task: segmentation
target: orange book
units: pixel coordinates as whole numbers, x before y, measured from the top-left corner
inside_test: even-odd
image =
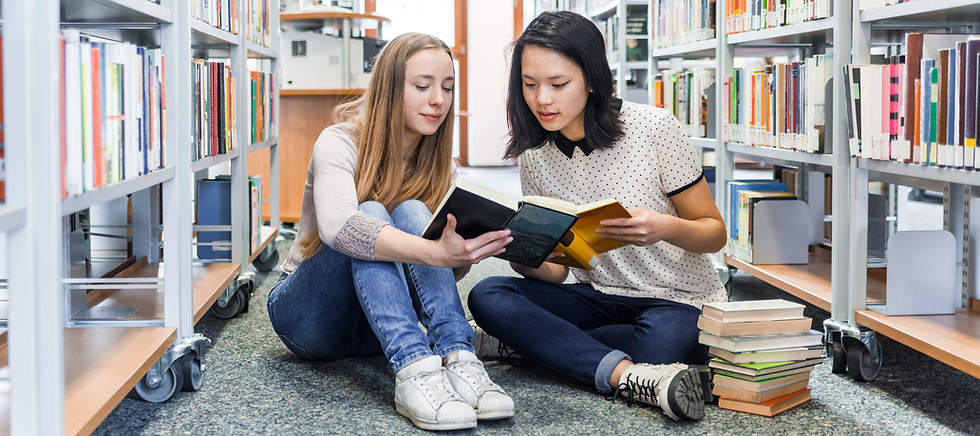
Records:
[[[724,409],[738,411],[771,417],[804,403],[811,399],[809,388],[794,392],[783,396],[759,403],[746,402],[724,397],[718,400],[718,407]]]
[[[664,84],[662,80],[657,80],[654,85],[655,89],[655,106],[660,108],[664,108]]]
[[[760,392],[756,392],[717,384],[713,387],[712,393],[720,397],[735,400],[752,403],[760,403],[771,400],[795,392],[806,389],[809,381],[808,379],[799,382],[769,390]]]

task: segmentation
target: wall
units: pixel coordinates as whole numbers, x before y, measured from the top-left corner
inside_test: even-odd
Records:
[[[470,115],[468,123],[468,150],[469,164],[473,166],[497,166],[505,164],[502,155],[506,145],[507,129],[505,115],[506,81],[509,64],[508,48],[513,41],[513,1],[485,1],[477,0],[467,2],[468,50],[468,111]]]

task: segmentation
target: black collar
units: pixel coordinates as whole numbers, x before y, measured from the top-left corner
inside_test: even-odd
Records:
[[[595,149],[592,145],[588,144],[585,138],[578,141],[571,141],[559,132],[555,131],[553,136],[555,144],[560,151],[570,159],[573,157],[574,149],[578,146],[586,156],[590,155]],[[611,105],[612,110],[618,114],[621,110],[623,101],[617,98],[612,100]]]
[[[555,132],[554,141],[558,149],[570,159],[573,157],[574,149],[577,147],[581,149],[583,153],[587,156],[594,150],[592,146],[590,146],[584,138],[578,141],[571,141],[559,132]]]

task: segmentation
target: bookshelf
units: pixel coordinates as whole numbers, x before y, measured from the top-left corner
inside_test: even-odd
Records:
[[[333,123],[333,109],[338,105],[360,96],[364,91],[363,87],[354,86],[356,81],[348,74],[340,74],[340,85],[334,88],[314,89],[301,89],[286,87],[281,92],[280,114],[281,126],[279,165],[286,168],[307,168],[312,154],[313,145],[322,129]],[[285,30],[297,33],[329,26],[338,29],[343,39],[340,59],[341,71],[350,71],[352,59],[352,38],[354,29],[377,28],[377,38],[381,38],[383,24],[391,21],[387,17],[375,14],[339,11],[281,13],[279,17]],[[273,188],[281,200],[271,204],[278,204],[281,222],[298,223],[301,215],[303,193],[307,175],[305,171],[288,171],[282,174],[278,189]],[[269,175],[267,171],[270,155],[263,150],[253,154],[249,161],[249,174],[260,174],[264,181]],[[263,206],[262,219],[271,219],[270,212]],[[280,59],[280,65],[287,61]],[[279,68],[289,68],[288,64]]]
[[[606,52],[615,83],[616,95],[625,100],[640,103],[648,103],[649,66],[650,28],[649,2],[644,0],[590,0],[578,5],[566,5],[567,9],[572,10],[588,17],[595,23],[606,38]]]
[[[952,315],[924,315],[888,316],[864,298],[872,286],[860,279],[867,268],[863,262],[855,263],[847,284],[849,291],[832,314],[845,328],[856,326],[878,332],[975,377],[980,378],[980,365],[977,360],[980,350],[980,329],[978,324],[976,246],[978,220],[976,210],[977,199],[978,173],[970,170],[852,157],[852,181],[850,186],[853,236],[847,247],[851,259],[865,259],[869,255],[866,248],[868,204],[868,181],[884,181],[891,184],[932,189],[944,192],[944,229],[952,233],[956,241],[957,283],[961,282],[959,304]],[[975,35],[980,24],[980,4],[968,1],[946,0],[939,2],[913,2],[861,9],[861,3],[856,3],[851,11],[854,17],[852,55],[854,64],[868,64],[874,46],[883,41],[901,41],[912,24],[925,33],[956,33],[963,30]],[[852,368],[853,363],[874,353],[863,336],[858,336],[862,343],[856,350],[847,347],[846,356],[833,355],[834,360],[847,359],[847,373],[861,380],[863,367]],[[899,44],[886,54],[905,53],[906,48]]]
[[[683,28],[672,22],[672,12],[685,3],[658,0],[650,3],[655,25],[651,38],[660,38],[651,53],[651,75],[710,69],[714,69],[714,93],[705,97],[720,103],[709,107],[707,116],[714,119],[714,135],[707,129],[709,138],[704,138],[693,129],[691,140],[700,149],[714,149],[716,172],[715,199],[720,211],[725,209],[727,192],[722,181],[733,179],[736,158],[797,168],[800,175],[801,198],[808,202],[811,216],[817,217],[806,231],[812,235],[808,263],[801,265],[754,265],[720,253],[716,258],[717,263],[741,270],[809,303],[828,311],[833,307],[834,277],[846,272],[847,258],[841,258],[841,250],[833,251],[822,248],[823,207],[823,174],[834,174],[835,192],[843,186],[848,170],[846,157],[832,154],[833,146],[826,147],[828,152],[820,154],[755,145],[731,134],[726,106],[731,99],[723,84],[737,64],[752,65],[746,59],[777,56],[792,60],[804,59],[816,53],[833,52],[828,47],[849,46],[836,30],[837,21],[827,18],[799,17],[790,24],[780,23],[764,24],[761,20],[728,14],[727,2],[694,4],[692,14],[714,5],[715,24],[711,30]],[[846,223],[846,211],[834,203],[833,223]],[[656,95],[663,89],[651,90],[651,101],[670,99]],[[845,225],[833,225],[834,231],[847,230]],[[846,240],[846,235],[840,238],[834,233],[834,240]],[[876,276],[871,279],[872,283],[878,283]],[[835,201],[844,196],[834,195]],[[676,106],[671,111],[678,113]]]
[[[277,155],[277,136],[274,129],[270,137],[209,160],[194,161],[189,144],[176,138],[192,138],[190,62],[193,57],[227,57],[236,80],[236,137],[249,139],[248,59],[263,58],[268,72],[276,72],[278,21],[271,1],[239,1],[236,20],[228,13],[218,28],[197,19],[189,1],[161,0],[159,4],[145,0],[42,0],[34,2],[3,1],[3,70],[7,175],[5,203],[0,207],[0,229],[7,235],[4,255],[8,318],[0,347],[0,366],[7,389],[0,389],[0,434],[89,434],[134,387],[148,401],[166,401],[177,389],[200,390],[203,377],[201,362],[209,340],[194,332],[194,325],[229,289],[239,283],[241,272],[273,245],[278,223],[273,195],[273,219],[253,251],[247,243],[247,228],[239,211],[233,224],[235,253],[231,261],[195,265],[192,254],[194,173],[216,165],[231,165],[233,177],[246,178],[247,156],[251,150],[268,150]],[[103,181],[63,197],[62,134],[67,145],[73,138],[60,122],[68,94],[60,84],[64,59],[60,53],[62,29],[76,29],[94,41],[157,48],[165,62],[151,65],[161,85],[148,103],[159,110],[144,119],[153,144],[145,150],[159,152],[160,164],[148,164],[146,169]],[[128,197],[131,204],[131,257],[117,265],[74,263],[75,226],[90,208]],[[268,32],[263,39],[249,39],[251,6],[264,4]],[[129,310],[128,315],[87,318],[81,314],[119,314]],[[275,186],[279,168],[273,166],[271,183]],[[238,194],[244,206],[244,185]]]
[[[848,149],[848,135],[844,127],[829,131],[823,155],[756,146],[738,142],[691,138],[698,148],[712,147],[721,155],[716,159],[719,180],[732,179],[733,160],[739,158],[806,169],[810,195],[816,191],[815,178],[832,173],[832,241],[840,241],[833,250],[826,250],[816,239],[807,265],[754,265],[726,256],[725,262],[831,313],[831,318],[825,326],[829,357],[833,360],[834,372],[847,372],[857,380],[874,380],[882,364],[875,333],[883,334],[979,378],[976,353],[980,351],[980,333],[977,329],[976,254],[976,193],[980,179],[975,172],[852,157]],[[844,101],[843,66],[853,63],[867,63],[873,47],[891,46],[892,54],[904,49],[897,43],[909,29],[931,29],[975,33],[980,20],[980,5],[970,0],[950,0],[937,2],[915,1],[862,10],[856,2],[833,1],[831,17],[805,20],[790,25],[752,30],[731,31],[727,26],[737,25],[732,19],[718,19],[716,39],[665,45],[653,44],[651,72],[655,75],[660,67],[682,69],[686,63],[703,64],[705,58],[721,72],[731,72],[736,56],[784,56],[801,58],[819,52],[833,53],[832,101]],[[957,238],[957,258],[963,275],[962,306],[952,315],[930,316],[886,316],[868,308],[887,303],[885,269],[867,267],[868,182],[881,182],[946,192],[945,225]],[[844,110],[836,110],[827,117],[833,126],[845,126],[848,121]],[[717,17],[725,17],[726,4],[718,1]],[[716,101],[727,101],[728,96],[716,88]],[[723,204],[724,192],[717,191],[716,200]],[[716,111],[718,126],[723,124],[720,111]],[[850,47],[847,51],[834,51],[832,47]]]

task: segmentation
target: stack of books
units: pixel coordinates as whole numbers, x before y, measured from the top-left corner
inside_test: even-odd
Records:
[[[700,329],[699,342],[709,346],[709,352],[714,358],[708,363],[712,370],[713,394],[719,397],[718,405],[722,408],[768,416],[772,416],[810,400],[808,383],[811,370],[823,360],[822,333],[810,329],[811,319],[803,315],[803,305],[784,300],[759,300],[704,304],[698,323]]]

